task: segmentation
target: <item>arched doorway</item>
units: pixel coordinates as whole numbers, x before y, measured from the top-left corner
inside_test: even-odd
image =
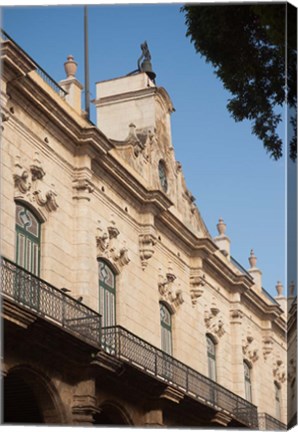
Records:
[[[113,425],[117,426],[126,425],[128,426],[133,424],[132,423],[127,413],[121,408],[112,403],[108,403],[110,404],[105,404],[100,407],[101,411],[94,416],[94,425]]]
[[[4,379],[3,392],[3,416],[2,421],[6,424],[60,424],[64,423],[58,410],[57,405],[53,392],[50,388],[50,386],[42,376],[29,368],[15,368],[8,372]]]

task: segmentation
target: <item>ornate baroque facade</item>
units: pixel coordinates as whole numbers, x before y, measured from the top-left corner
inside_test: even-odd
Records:
[[[59,85],[42,75],[39,66],[7,36],[3,35],[1,51],[3,64],[1,83],[2,124],[1,191],[2,266],[1,274],[4,345],[2,372],[4,395],[3,422],[85,425],[123,424],[136,426],[239,427],[270,429],[283,427],[290,419],[287,414],[287,381],[295,377],[295,358],[289,371],[286,359],[286,301],[278,284],[278,297],[272,299],[262,287],[261,274],[253,250],[249,258],[250,268],[246,271],[230,254],[230,242],[223,219],[218,222],[218,237],[212,238],[186,185],[181,165],[176,159],[171,139],[170,117],[174,107],[166,90],[157,86],[142,69],[136,74],[98,83],[95,103],[98,116],[98,127],[86,119],[80,104],[82,87],[75,77],[75,62],[70,55],[65,65],[67,76]]]

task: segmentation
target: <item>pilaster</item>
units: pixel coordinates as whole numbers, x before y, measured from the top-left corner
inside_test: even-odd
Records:
[[[233,391],[240,396],[243,397],[245,396],[244,387],[244,376],[243,363],[242,340],[242,323],[243,313],[241,309],[241,304],[237,302],[237,303],[232,304],[232,308],[230,310],[230,317],[231,339],[231,368],[233,376],[232,383],[233,381]]]
[[[94,269],[96,265],[94,257],[95,257],[95,244],[90,227],[90,202],[93,190],[94,190],[91,180],[92,174],[91,169],[87,165],[83,158],[77,164],[84,163],[84,166],[80,166],[76,169],[73,184],[73,195],[75,214],[74,231],[74,244],[76,253],[75,268],[73,268],[75,275],[74,291],[77,296],[82,297],[84,303],[91,306],[90,291],[92,276],[92,269]],[[88,164],[91,165],[91,159]]]
[[[75,392],[73,396],[72,411],[72,416],[73,424],[78,425],[84,425],[89,426],[93,424],[94,420],[94,414],[101,412],[96,406],[95,387],[95,383],[94,379],[87,379],[80,382],[77,386]]]

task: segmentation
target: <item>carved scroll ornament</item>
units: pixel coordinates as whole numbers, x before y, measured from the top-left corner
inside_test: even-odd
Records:
[[[98,230],[98,235],[96,236],[97,254],[99,256],[104,257],[111,261],[118,266],[118,263],[121,267],[127,265],[130,261],[128,254],[128,250],[125,245],[125,242],[120,243],[119,236],[120,233],[113,219],[110,224],[106,229],[99,227]]]
[[[207,328],[209,333],[213,334],[219,337],[222,337],[225,333],[224,322],[222,316],[218,314],[220,311],[216,304],[215,299],[213,299],[210,309],[206,304],[205,310],[204,317],[205,324]]]
[[[13,176],[16,193],[15,194],[15,198],[22,199],[45,209],[49,212],[55,211],[59,206],[56,199],[57,195],[54,184],[51,184],[50,190],[44,182],[43,179],[46,174],[39,159],[39,154],[36,152],[32,163],[28,169],[21,163],[20,156],[16,156]]]
[[[160,271],[158,286],[158,289],[162,300],[163,300],[171,305],[174,312],[176,312],[177,308],[184,302],[182,290],[177,287],[175,281],[176,277],[173,273],[171,267],[164,277],[161,273],[161,268]]]

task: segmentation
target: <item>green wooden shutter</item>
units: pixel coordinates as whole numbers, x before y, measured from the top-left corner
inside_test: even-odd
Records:
[[[40,223],[30,210],[17,203],[16,208],[16,263],[20,266],[37,276],[39,276],[40,268]]]
[[[115,326],[116,322],[116,309],[115,305],[116,301],[115,278],[115,274],[114,273],[107,263],[103,261],[99,261],[99,310],[102,317],[102,326],[105,327],[111,326]]]
[[[170,355],[172,355],[172,342],[171,321],[171,316],[170,312],[166,307],[164,304],[160,303],[160,312],[161,334],[161,347],[163,351]]]
[[[209,378],[213,380],[214,381],[216,381],[217,378],[216,373],[216,356],[215,345],[212,339],[208,336],[206,338],[207,342],[207,346],[208,364],[208,370]]]

